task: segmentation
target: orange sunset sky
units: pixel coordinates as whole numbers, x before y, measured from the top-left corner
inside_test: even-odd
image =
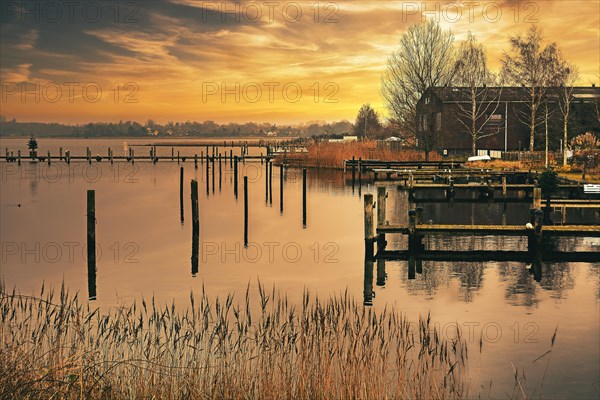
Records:
[[[292,124],[310,120],[353,120],[361,104],[370,103],[384,118],[387,114],[380,90],[380,80],[389,56],[408,27],[427,18],[437,18],[443,26],[454,33],[457,44],[471,31],[485,44],[491,69],[498,71],[501,52],[508,49],[508,36],[526,32],[533,22],[540,26],[547,42],[556,41],[567,59],[580,67],[579,85],[600,84],[600,0],[532,1],[511,0],[438,2],[382,1],[203,1],[183,0],[103,1],[57,2],[36,1],[14,2],[2,0],[0,66],[2,92],[0,116],[21,121],[77,123],[128,120],[144,122],[150,118],[161,123],[169,121],[264,122]]]

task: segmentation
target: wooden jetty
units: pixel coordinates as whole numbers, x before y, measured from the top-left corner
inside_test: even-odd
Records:
[[[396,257],[423,256],[427,254],[441,258],[441,253],[449,253],[445,256],[450,259],[467,260],[472,259],[469,252],[458,252],[452,251],[431,253],[424,248],[423,239],[428,236],[503,236],[526,237],[528,241],[528,252],[481,251],[477,253],[479,258],[487,256],[491,259],[497,258],[516,257],[524,259],[557,259],[557,252],[547,252],[546,245],[549,239],[555,237],[600,237],[600,225],[587,226],[577,225],[564,225],[560,226],[544,225],[545,213],[540,209],[530,209],[530,221],[524,221],[522,225],[471,225],[423,224],[423,207],[408,212],[408,224],[390,224],[386,219],[386,203],[387,193],[385,187],[378,187],[377,194],[377,202],[373,203],[373,195],[367,193],[364,197],[365,251],[365,258],[392,258]],[[408,249],[391,251],[387,250],[386,234],[399,234],[408,236]],[[580,260],[600,261],[600,252],[580,253],[564,257]],[[378,207],[375,228],[373,226],[373,208]],[[375,244],[377,245],[377,254],[373,253]]]
[[[367,159],[356,159],[355,158],[344,161],[344,169],[355,167],[361,167],[363,172],[365,172],[374,168],[403,168],[412,167],[420,170],[423,169],[455,169],[462,168],[462,162],[452,161],[403,161],[399,160],[391,161],[387,161]]]

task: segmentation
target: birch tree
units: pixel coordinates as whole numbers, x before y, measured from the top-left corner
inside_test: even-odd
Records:
[[[578,80],[579,76],[578,68],[572,64],[565,64],[565,68],[563,72],[563,85],[561,93],[561,100],[559,103],[560,111],[563,117],[563,165],[567,165],[568,134],[568,127],[571,107],[573,98],[572,97],[575,82]]]
[[[418,140],[419,145],[424,151],[427,159],[429,152],[435,147],[435,136],[433,132],[417,130],[416,106],[417,102],[429,87],[444,86],[451,83],[452,77],[454,35],[449,31],[444,31],[436,21],[430,19],[426,24],[412,25],[401,38],[399,48],[389,57],[387,69],[381,79],[381,88],[390,116],[390,121],[395,125],[405,134],[413,136]]]
[[[518,114],[523,122],[529,127],[530,132],[529,151],[535,151],[535,137],[536,127],[540,121],[538,113],[544,102],[544,98],[547,88],[556,81],[556,66],[559,58],[558,47],[555,41],[542,48],[543,37],[537,27],[533,25],[525,36],[518,35],[510,38],[510,52],[504,52],[501,59],[501,75],[503,82],[521,86],[527,88],[529,95],[525,111]]]
[[[483,45],[477,43],[475,36],[469,32],[467,39],[459,47],[454,68],[454,81],[468,97],[468,102],[457,102],[458,108],[458,120],[465,128],[471,138],[473,155],[477,155],[477,140],[499,133],[499,127],[495,133],[483,130],[497,110],[499,105],[501,90],[491,91],[489,85],[495,84],[495,77],[489,70],[487,66],[487,59]]]

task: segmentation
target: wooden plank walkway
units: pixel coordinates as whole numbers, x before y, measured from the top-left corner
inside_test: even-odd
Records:
[[[469,225],[425,224],[417,224],[415,227],[415,235],[426,234],[457,235],[476,236],[527,236],[533,233],[533,229],[528,229],[523,225]],[[589,226],[577,225],[566,225],[562,226],[542,226],[542,236],[569,236],[592,237],[600,237],[600,226],[596,225]],[[409,234],[410,229],[408,225],[383,225],[376,228],[376,234],[396,233]]]
[[[407,189],[418,190],[430,190],[449,189],[453,187],[455,189],[474,189],[485,188],[502,189],[504,185],[495,183],[489,184],[485,184],[474,182],[475,183],[457,184],[452,185],[439,183],[423,183],[413,184],[412,187],[407,187]],[[532,189],[536,186],[532,184],[506,184],[506,190],[527,190]],[[558,189],[581,189],[581,186],[574,184],[559,184]]]

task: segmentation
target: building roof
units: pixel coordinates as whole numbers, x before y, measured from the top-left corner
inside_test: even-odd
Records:
[[[423,95],[422,99],[431,94],[435,95],[441,102],[454,102],[469,101],[470,95],[470,88],[466,87],[446,86],[442,87],[430,87]],[[528,98],[530,88],[526,87],[505,87],[491,86],[486,88],[487,90],[486,98],[496,101],[499,97],[499,101],[521,101]],[[600,98],[600,88],[593,86],[587,86],[585,87],[573,87],[572,97],[583,100]],[[563,87],[547,87],[547,93],[552,96],[557,96],[562,93]],[[481,86],[481,91],[485,88]]]

